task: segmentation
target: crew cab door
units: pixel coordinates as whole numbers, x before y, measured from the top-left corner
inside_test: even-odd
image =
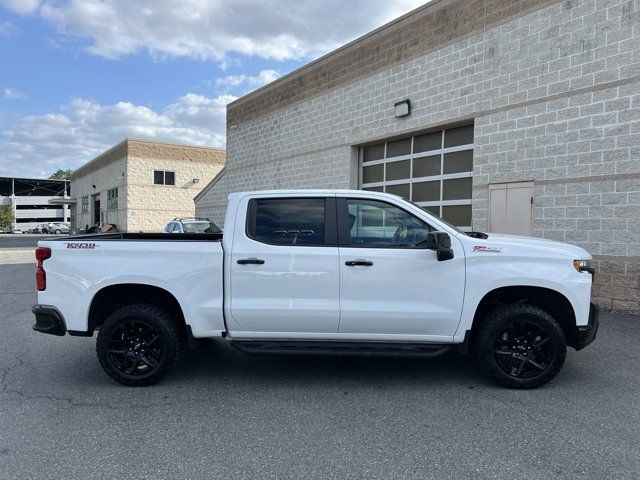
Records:
[[[299,198],[294,196],[270,197],[258,197],[248,200],[246,225],[236,224],[229,267],[230,271],[230,311],[233,322],[228,325],[232,335],[255,337],[282,336],[282,333],[290,333],[289,337],[303,336],[309,333],[337,333],[339,320],[339,281],[340,272],[336,222],[335,197],[320,196]]]
[[[420,219],[396,205],[379,200],[351,198],[337,198],[340,252],[341,316],[339,332],[346,334],[373,334],[407,336],[412,335],[431,336],[433,341],[450,341],[458,325],[463,303],[465,283],[465,262],[462,247],[455,237],[451,237],[455,258],[438,262],[435,251],[426,249],[420,243],[426,239],[428,232],[436,230]]]

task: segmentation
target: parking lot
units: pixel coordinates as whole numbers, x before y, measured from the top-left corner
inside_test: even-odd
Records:
[[[37,244],[38,240],[43,239],[49,237],[49,235],[31,234],[0,234],[0,249],[21,248],[35,248]]]
[[[471,359],[454,353],[434,360],[275,357],[249,357],[212,340],[185,354],[178,367],[158,386],[134,390],[115,383],[101,371],[94,353],[95,338],[55,337],[32,332],[30,306],[35,303],[32,256],[27,254],[0,265],[0,376],[0,478],[338,478],[558,478],[640,478],[640,318],[603,314],[599,339],[582,352],[569,351],[565,368],[550,385],[535,391],[504,390],[487,381]]]

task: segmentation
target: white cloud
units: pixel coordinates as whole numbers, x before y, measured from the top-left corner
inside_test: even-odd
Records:
[[[92,54],[113,59],[144,51],[155,57],[183,56],[201,59],[212,59],[224,65],[228,62],[228,53],[235,53],[279,60],[316,57],[422,4],[425,0],[351,0],[346,2],[342,0],[229,0],[136,0],[65,0],[59,1],[47,0],[42,4],[37,0],[0,0],[8,9],[25,14],[37,12],[47,21],[56,26],[59,32],[88,42],[87,49]]]
[[[0,134],[0,175],[46,176],[59,168],[76,168],[126,137],[133,137],[162,140],[205,146],[224,146],[226,104],[234,100],[234,96],[224,95],[214,98],[190,93],[177,99],[158,111],[128,102],[120,102],[110,105],[104,105],[83,99],[74,99],[54,113],[21,117],[10,127]]]
[[[5,21],[0,21],[0,37],[7,37],[15,34],[19,32],[19,29],[13,24],[9,22]]]
[[[251,89],[255,89],[271,82],[279,78],[282,74],[278,71],[273,69],[261,70],[257,75],[248,75],[244,74],[230,75],[218,78],[215,81],[215,86],[219,89],[226,89],[234,87],[241,87]]]
[[[19,90],[14,88],[7,87],[3,89],[3,94],[5,99],[10,100],[20,100],[28,98],[28,95],[23,92]]]
[[[0,0],[0,5],[11,11],[15,13],[22,14],[30,14],[35,12],[40,6],[42,0]]]

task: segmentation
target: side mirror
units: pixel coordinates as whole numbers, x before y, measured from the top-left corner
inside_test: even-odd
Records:
[[[437,261],[446,261],[454,258],[453,250],[451,247],[451,240],[449,236],[446,232],[438,231],[429,232],[427,237],[426,244],[427,249],[435,250],[437,253]]]

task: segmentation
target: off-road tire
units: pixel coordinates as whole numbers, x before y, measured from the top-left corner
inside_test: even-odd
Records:
[[[148,386],[156,383],[164,377],[178,360],[183,344],[180,331],[176,322],[166,311],[151,304],[133,304],[121,308],[112,313],[100,327],[97,338],[96,347],[97,356],[100,364],[107,374],[120,383],[129,386]],[[134,340],[121,340],[123,330],[131,325],[144,325],[138,329],[142,331],[143,326],[148,326],[154,335],[146,340],[141,338],[137,344],[144,348],[154,348],[162,353],[157,354],[157,363],[151,368],[147,362],[135,368],[135,373],[129,369],[130,373],[126,373],[125,361],[119,362],[119,358],[125,358],[127,354],[113,354],[115,348],[120,349],[119,344],[123,342],[130,342]],[[136,359],[135,351],[127,353],[132,356],[126,360],[126,364],[131,366]],[[135,346],[128,343],[121,348],[128,351]],[[138,372],[148,366],[148,371]],[[153,340],[149,346],[144,343]],[[150,351],[145,354],[150,357]]]
[[[541,308],[525,303],[499,305],[489,312],[481,321],[473,335],[472,347],[482,369],[501,385],[511,388],[524,389],[533,389],[546,384],[556,376],[564,364],[567,344],[564,332],[553,316]],[[520,369],[510,366],[514,364],[519,365],[518,360],[529,362],[536,358],[527,348],[533,348],[542,341],[531,341],[523,347],[520,342],[525,342],[525,336],[511,336],[505,331],[515,324],[520,325],[520,331],[525,331],[529,328],[533,329],[538,326],[541,338],[544,334],[548,340],[543,344],[547,355],[539,358],[551,357],[548,362],[535,361],[538,366],[545,365],[545,369],[536,373],[530,370],[538,370],[529,363],[525,363],[530,371],[526,378],[521,378],[514,371]],[[516,346],[515,341],[504,340],[505,336],[509,338],[521,338]],[[530,357],[520,357],[526,354]]]

